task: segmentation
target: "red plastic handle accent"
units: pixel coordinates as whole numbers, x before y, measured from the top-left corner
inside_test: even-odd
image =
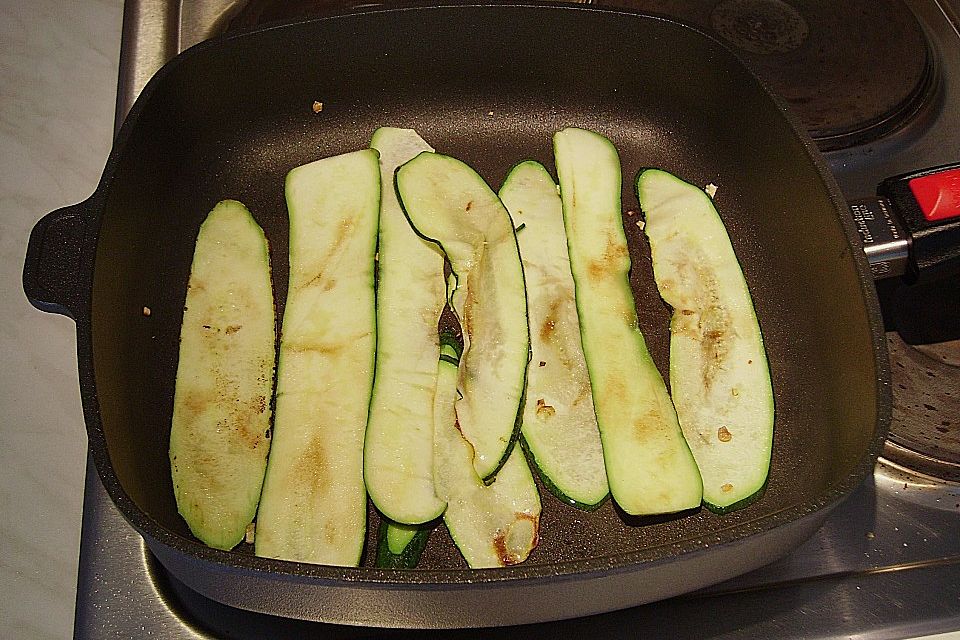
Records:
[[[927,221],[940,221],[960,217],[960,168],[956,168],[945,171],[915,178],[909,179],[909,187]]]

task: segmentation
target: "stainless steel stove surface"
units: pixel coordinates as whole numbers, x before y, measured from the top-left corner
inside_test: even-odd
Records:
[[[586,618],[514,628],[435,632],[374,630],[292,620],[230,608],[196,594],[165,572],[111,502],[88,459],[75,626],[76,638],[128,637],[329,638],[381,637],[548,638],[560,636],[710,638],[904,638],[960,630],[960,301],[960,285],[954,282],[918,289],[887,280],[878,286],[888,327],[895,404],[890,440],[871,477],[831,514],[822,530],[789,556],[769,566],[704,591],[640,607]],[[865,3],[863,12],[843,2],[834,14],[826,10],[835,3],[770,0],[732,0],[698,3],[622,0],[617,4],[673,14],[713,31],[740,48],[745,60],[792,103],[822,149],[847,198],[869,197],[883,178],[960,159],[960,0],[917,0]],[[126,0],[117,115],[119,123],[150,76],[176,53],[225,29],[345,5],[328,0],[309,2]],[[862,59],[876,61],[866,72],[890,90],[866,89],[851,97],[831,95],[832,87],[813,86],[775,63],[776,55],[799,70],[812,65],[833,65],[844,50],[835,39],[875,52],[850,54],[850,72],[863,73]],[[820,43],[813,58],[797,60],[807,40]],[[825,15],[832,35],[823,36],[811,15]],[[884,28],[865,36],[870,10]],[[904,72],[893,78],[889,66],[901,59]]]

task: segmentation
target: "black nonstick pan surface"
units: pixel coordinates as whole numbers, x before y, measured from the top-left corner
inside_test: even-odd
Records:
[[[889,420],[890,400],[881,322],[871,278],[835,183],[812,145],[783,107],[727,49],[707,36],[674,22],[632,13],[550,5],[414,8],[343,15],[227,37],[192,48],[170,63],[147,86],[122,128],[98,189],[86,202],[51,213],[33,231],[24,273],[24,289],[37,307],[70,315],[77,320],[80,382],[91,451],[108,493],[165,567],[190,587],[225,604],[274,614],[339,623],[415,627],[489,626],[543,621],[612,610],[684,593],[750,570],[785,554],[818,528],[832,507],[860,483],[872,467]],[[495,570],[469,571],[442,526],[435,532],[417,571],[375,570],[371,544],[360,568],[334,568],[256,558],[248,544],[228,553],[207,548],[192,538],[175,508],[167,452],[180,324],[194,241],[203,216],[222,198],[239,199],[250,208],[270,239],[279,319],[286,291],[287,217],[283,194],[284,174],[301,163],[367,146],[373,130],[382,125],[413,127],[438,150],[473,165],[496,190],[514,163],[532,157],[553,170],[551,134],[567,125],[593,129],[609,137],[621,152],[624,219],[633,259],[632,283],[642,330],[666,379],[669,311],[657,295],[633,191],[634,176],[642,167],[663,167],[698,185],[717,184],[716,200],[751,289],[770,360],[777,412],[772,467],[763,498],[724,517],[703,510],[677,517],[631,519],[608,502],[591,514],[565,506],[543,489],[540,545],[522,565]],[[378,518],[371,508],[368,539],[375,539]]]

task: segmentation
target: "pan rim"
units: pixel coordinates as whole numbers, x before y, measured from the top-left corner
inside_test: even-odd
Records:
[[[885,440],[892,409],[889,364],[878,298],[852,219],[842,214],[848,206],[823,157],[780,97],[773,93],[765,82],[754,74],[727,44],[697,28],[663,16],[617,8],[572,5],[560,2],[512,2],[499,4],[443,4],[427,7],[378,8],[272,24],[217,37],[193,46],[169,61],[149,80],[120,128],[97,188],[87,201],[89,210],[96,212],[82,262],[92,277],[102,214],[120,159],[143,110],[166,77],[186,61],[221,43],[308,24],[329,23],[375,15],[407,13],[516,10],[584,12],[623,16],[628,19],[651,20],[675,25],[691,30],[734,59],[773,102],[804,149],[827,189],[854,261],[871,334],[874,366],[876,373],[876,425],[873,438],[850,473],[826,488],[815,500],[793,505],[719,530],[726,534],[725,540],[712,546],[700,536],[682,539],[640,550],[573,560],[481,570],[463,568],[432,570],[405,570],[364,567],[334,567],[273,559],[215,549],[169,530],[145,513],[124,490],[111,462],[101,421],[94,373],[92,335],[92,285],[76,323],[82,399],[91,454],[104,487],[127,521],[147,540],[224,568],[345,585],[418,589],[433,587],[464,588],[549,579],[576,579],[627,572],[735,543],[835,506],[861,484],[871,470]],[[670,554],[652,553],[672,547]]]

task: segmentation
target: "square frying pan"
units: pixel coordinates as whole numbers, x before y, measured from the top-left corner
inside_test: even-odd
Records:
[[[659,18],[624,11],[539,4],[418,7],[342,15],[230,35],[196,46],[171,61],[148,83],[120,131],[96,192],[85,202],[50,213],[36,225],[23,271],[25,292],[37,308],[69,315],[77,322],[80,384],[90,449],[108,494],[166,569],[195,591],[227,605],[280,615],[335,623],[428,628],[493,626],[563,619],[633,606],[704,587],[774,561],[806,539],[871,470],[890,421],[888,368],[876,293],[842,196],[813,144],[777,98],[723,45],[690,27]],[[228,552],[205,547],[191,536],[174,503],[167,453],[182,312],[195,237],[205,214],[222,198],[239,199],[250,208],[270,240],[279,322],[287,283],[287,216],[283,192],[284,174],[300,164],[367,146],[374,129],[384,125],[414,128],[439,151],[467,161],[497,190],[512,165],[523,159],[538,159],[554,172],[551,134],[572,125],[606,135],[621,152],[625,221],[633,265],[631,280],[642,330],[659,369],[667,377],[669,311],[654,287],[648,247],[635,219],[634,175],[643,167],[662,167],[695,184],[719,186],[715,199],[745,273],[765,339],[775,395],[776,417],[772,465],[766,493],[749,507],[723,516],[702,510],[680,517],[630,518],[608,502],[592,514],[574,510],[542,490],[541,543],[525,563],[501,569],[469,570],[442,527],[435,532],[417,570],[376,569],[371,544],[360,568],[338,568],[258,558],[247,545]],[[379,519],[371,507],[367,535],[374,540]]]

